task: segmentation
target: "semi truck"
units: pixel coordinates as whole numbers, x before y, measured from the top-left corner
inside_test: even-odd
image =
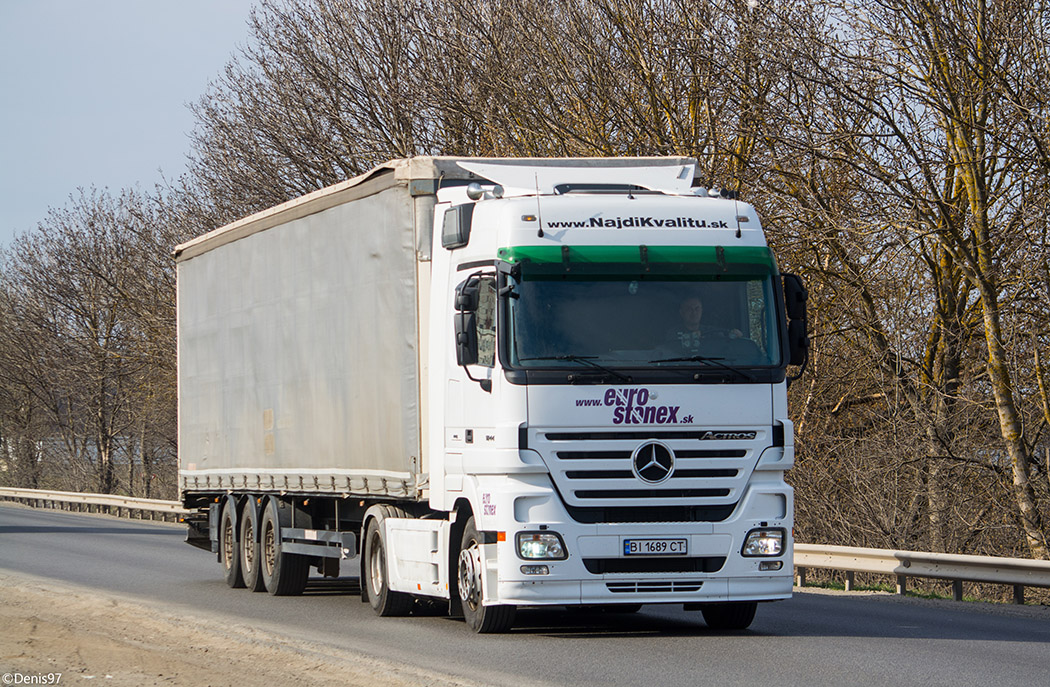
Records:
[[[461,617],[478,634],[507,631],[518,608],[557,606],[631,612],[646,604],[678,604],[700,613],[712,629],[742,629],[751,625],[758,603],[789,598],[792,590],[793,491],[784,478],[795,457],[786,386],[806,362],[805,288],[796,276],[780,273],[754,208],[729,192],[699,187],[693,158],[540,159],[417,157],[389,162],[359,176],[234,222],[177,247],[178,437],[180,498],[189,510],[187,542],[215,554],[228,585],[282,596],[302,593],[310,578],[359,572],[361,598],[381,616],[407,615],[423,607]]]

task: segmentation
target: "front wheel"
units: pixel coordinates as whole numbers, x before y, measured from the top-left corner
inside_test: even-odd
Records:
[[[482,566],[481,541],[472,515],[467,521],[463,533],[457,567],[458,589],[465,621],[473,631],[480,634],[506,632],[513,624],[517,607],[509,605],[486,606],[482,605],[484,572]]]
[[[707,604],[703,606],[702,611],[705,622],[712,630],[742,630],[748,628],[754,620],[757,608],[757,602],[734,602],[732,603],[725,603]]]

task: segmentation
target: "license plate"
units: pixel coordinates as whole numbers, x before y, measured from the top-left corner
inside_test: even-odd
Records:
[[[624,556],[657,556],[662,555],[683,556],[688,554],[688,539],[624,539]]]

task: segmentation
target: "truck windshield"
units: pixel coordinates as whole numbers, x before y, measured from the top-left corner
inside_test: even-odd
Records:
[[[513,368],[587,367],[596,368],[661,368],[697,365],[740,368],[780,366],[781,358],[772,274],[729,274],[687,270],[671,275],[647,273],[594,274],[552,274],[545,270],[531,273],[526,263],[517,279],[508,277],[514,297],[506,299],[508,310],[508,361]]]

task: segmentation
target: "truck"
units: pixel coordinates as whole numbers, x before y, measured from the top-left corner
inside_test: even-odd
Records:
[[[754,208],[730,192],[700,187],[694,158],[459,158],[434,156],[394,160],[363,174],[218,228],[176,248],[179,486],[191,544],[215,554],[229,586],[280,595],[302,594],[310,578],[358,572],[361,598],[381,616],[407,615],[424,608],[459,616],[478,634],[508,631],[518,608],[552,606],[632,613],[647,604],[680,604],[717,629],[746,629],[761,602],[787,599],[792,593],[793,491],[784,478],[794,461],[793,427],[788,414],[787,387],[807,361],[806,291],[799,277],[780,273]]]

